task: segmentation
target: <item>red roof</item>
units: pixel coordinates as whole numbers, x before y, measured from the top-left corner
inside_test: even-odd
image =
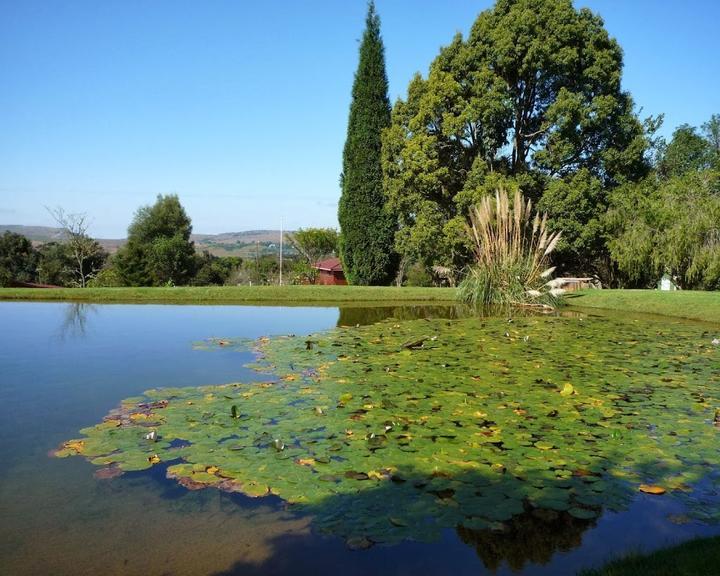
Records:
[[[342,272],[343,268],[340,259],[335,257],[336,258],[331,258],[321,261],[317,262],[312,266],[315,268],[322,271],[337,272]]]

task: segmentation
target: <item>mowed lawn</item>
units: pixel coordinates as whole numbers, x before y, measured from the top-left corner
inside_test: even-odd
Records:
[[[286,304],[321,303],[338,304],[351,302],[368,303],[455,303],[456,291],[450,288],[380,287],[352,286],[291,286],[219,286],[197,287],[132,287],[110,288],[68,288],[50,289],[28,288],[0,288],[0,300],[84,301],[88,302],[163,303],[221,304],[234,303],[279,303]]]
[[[31,300],[112,303],[225,304],[269,304],[296,305],[309,304],[326,305],[355,303],[360,304],[451,304],[457,302],[456,290],[452,288],[338,286],[291,286],[146,287],[34,289],[30,288],[0,288],[0,300]],[[681,291],[667,292],[652,290],[584,290],[567,294],[566,304],[571,307],[604,309],[630,312],[655,314],[720,323],[720,292]]]
[[[639,290],[584,290],[569,294],[566,300],[568,305],[586,308],[599,308],[641,313],[658,314],[682,318],[720,323],[720,292]]]

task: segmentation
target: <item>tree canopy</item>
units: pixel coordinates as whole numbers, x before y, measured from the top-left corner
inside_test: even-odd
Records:
[[[683,288],[720,290],[720,171],[701,171],[689,171],[682,175],[659,181],[651,177],[638,184],[631,184],[618,189],[611,195],[611,208],[608,214],[611,233],[609,244],[612,257],[631,286],[652,287],[663,274],[667,273]]]
[[[466,40],[460,34],[434,59],[426,78],[418,75],[411,81],[406,98],[397,101],[392,113],[392,125],[384,134],[383,164],[388,205],[400,221],[395,247],[407,259],[462,269],[470,254],[463,233],[468,207],[500,185],[511,191],[518,188],[537,201],[552,184],[556,187],[553,201],[540,207],[551,216],[551,228],[560,229],[552,219],[557,215],[579,233],[584,226],[600,218],[607,206],[605,190],[646,175],[649,167],[645,155],[648,140],[642,124],[634,114],[631,96],[621,90],[622,52],[617,42],[608,35],[601,18],[586,9],[576,10],[570,0],[499,0],[493,8],[480,13]],[[572,266],[585,266],[598,258],[596,245],[569,232],[557,249]],[[574,182],[595,195],[578,211],[571,205],[581,190],[563,188],[560,182],[572,187]]]
[[[0,286],[9,286],[13,281],[18,282],[33,282],[36,277],[37,259],[37,254],[34,249],[31,242],[24,236],[7,230],[0,238]]]
[[[397,260],[393,250],[395,220],[384,208],[385,201],[383,193],[381,159],[381,131],[390,125],[390,107],[383,45],[380,33],[380,21],[372,0],[369,4],[365,30],[360,48],[359,64],[354,79],[346,142],[343,153],[343,171],[341,177],[342,194],[339,202],[338,215],[341,231],[339,250],[346,278],[353,284],[372,285],[389,283],[395,274]]]
[[[338,235],[336,230],[332,228],[309,228],[303,229],[301,228],[294,232],[287,234],[286,237],[291,244],[307,262],[311,265],[325,257],[336,253],[338,249]]]
[[[194,244],[190,239],[192,228],[191,222],[177,196],[172,194],[164,196],[159,194],[154,205],[140,207],[128,229],[128,242],[117,254],[114,262],[120,277],[125,284],[133,286],[159,286],[169,284],[180,285],[187,284],[194,275],[196,263]]]

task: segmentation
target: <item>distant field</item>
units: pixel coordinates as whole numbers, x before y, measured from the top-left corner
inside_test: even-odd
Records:
[[[255,257],[257,252],[260,256],[279,253],[280,230],[255,230],[254,231],[232,232],[216,234],[194,234],[190,237],[195,243],[197,252],[207,250],[215,256],[233,256],[247,259]],[[61,241],[63,237],[62,229],[56,227],[13,225],[0,225],[0,235],[5,231],[9,231],[24,235],[36,245],[54,241]],[[125,242],[124,238],[115,239],[97,238],[101,246],[111,254],[117,251]],[[297,253],[287,242],[284,248],[284,253],[291,256]],[[292,232],[286,231],[286,235]]]

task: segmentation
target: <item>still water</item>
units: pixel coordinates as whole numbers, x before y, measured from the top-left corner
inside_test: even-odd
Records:
[[[558,526],[557,533],[533,533],[532,527],[508,531],[477,543],[463,531],[446,530],[438,543],[412,542],[353,551],[340,538],[318,535],[310,519],[293,513],[275,496],[257,499],[211,490],[190,491],[165,478],[162,467],[103,481],[93,478],[96,467],[80,458],[50,459],[46,453],[98,421],[123,399],[154,387],[178,387],[262,380],[263,376],[245,366],[254,356],[234,349],[196,350],[192,344],[212,337],[255,338],[268,335],[306,334],[342,325],[356,325],[390,317],[457,316],[455,308],[310,308],[288,307],[107,305],[0,302],[0,573],[10,575],[41,574],[73,575],[90,574],[186,575],[223,574],[571,574],[625,551],[666,545],[692,536],[719,533],[718,528],[694,522],[677,525],[666,521],[676,505],[671,499],[641,497],[623,513],[605,512],[595,524]]]

